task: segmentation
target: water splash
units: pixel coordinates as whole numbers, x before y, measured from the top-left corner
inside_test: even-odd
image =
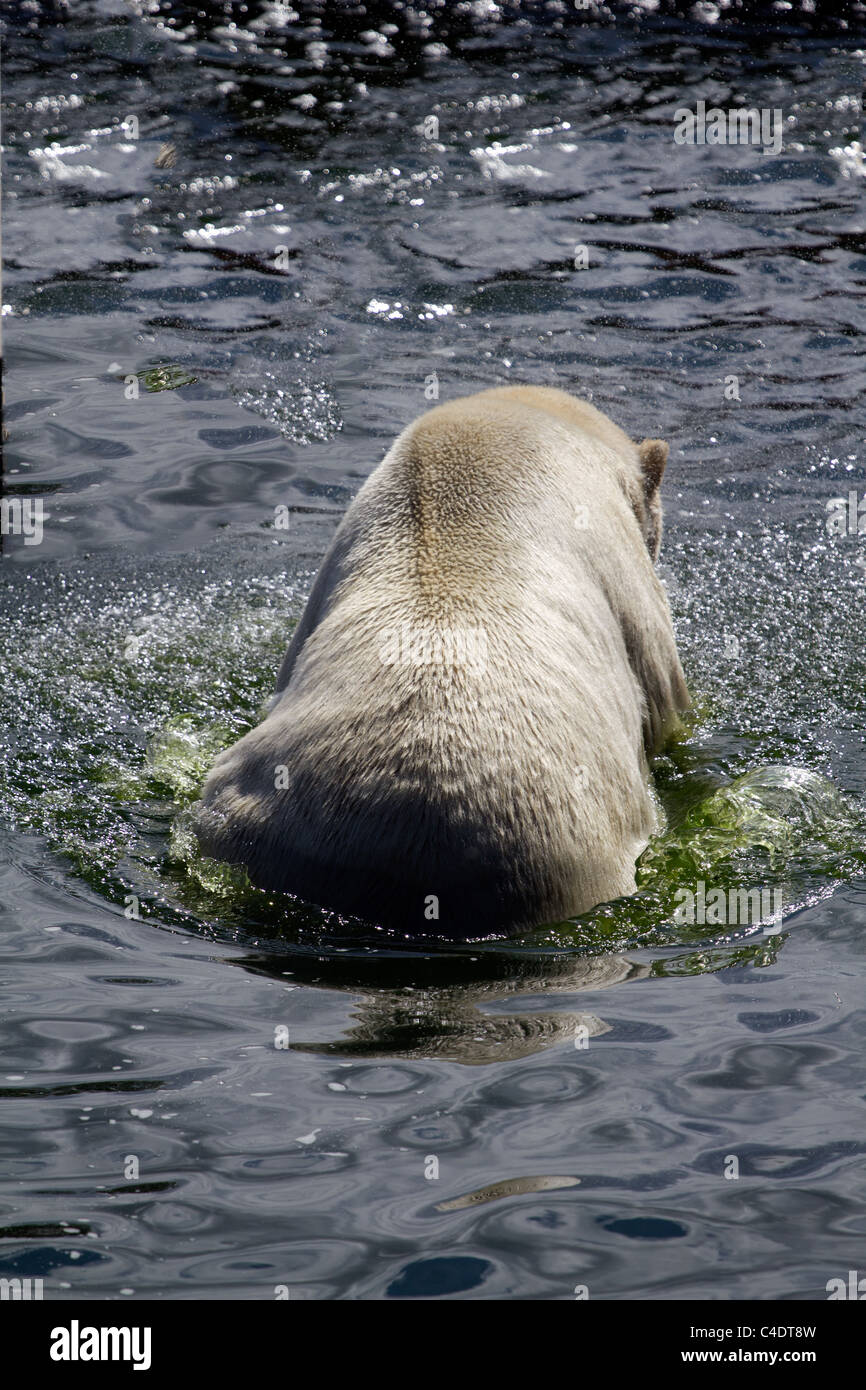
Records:
[[[325,941],[351,953],[384,947],[414,948],[371,924],[356,922],[251,886],[242,871],[201,856],[193,830],[194,803],[216,754],[259,721],[311,574],[285,575],[288,547],[258,532],[209,549],[193,564],[182,556],[127,562],[124,573],[108,558],[61,572],[48,565],[21,581],[8,578],[6,612],[12,659],[0,692],[0,810],[14,829],[42,836],[92,888],[119,905],[136,893],[145,916],[210,932],[272,938],[284,949],[314,949]],[[814,768],[765,758],[768,751],[806,748],[790,708],[778,702],[758,711],[759,691],[744,699],[745,675],[726,663],[722,680],[704,663],[710,694],[655,768],[665,827],[644,851],[637,868],[638,893],[568,922],[553,924],[507,942],[508,951],[598,955],[639,946],[686,948],[687,955],[664,969],[704,970],[747,958],[764,962],[779,948],[777,913],[744,922],[682,921],[675,914],[683,893],[764,889],[781,893],[784,920],[863,871],[866,860],[864,809]],[[680,591],[675,602],[696,604],[695,584]],[[499,951],[506,945],[500,939],[472,950]]]
[[[642,853],[636,868],[638,890],[634,897],[603,906],[571,923],[543,929],[530,937],[535,945],[580,945],[585,949],[620,949],[642,944],[680,944],[692,941],[737,942],[766,930],[778,934],[781,921],[833,892],[834,888],[866,870],[866,810],[852,798],[842,795],[828,778],[803,767],[780,764],[758,767],[693,800],[701,776],[667,791],[667,824]]]

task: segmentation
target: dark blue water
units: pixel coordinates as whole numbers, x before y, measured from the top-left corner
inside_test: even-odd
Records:
[[[35,3],[4,7],[6,498],[45,506],[42,542],[4,536],[0,702],[0,884],[3,984],[0,1276],[43,1276],[48,1298],[389,1298],[595,1299],[825,1299],[827,1281],[863,1267],[866,1232],[866,927],[864,538],[827,531],[827,501],[864,493],[866,267],[860,110],[866,37],[862,13],[780,12],[769,29],[706,4],[684,18],[650,5],[577,14],[571,5],[353,6],[149,6],[86,0],[67,9]],[[642,897],[518,939],[440,951],[247,892],[193,850],[187,812],[213,754],[255,722],[318,564],[345,507],[399,429],[421,411],[434,373],[442,400],[507,381],[560,385],[590,398],[633,435],[670,440],[662,568],[697,714],[655,773],[670,825],[642,864]],[[783,150],[673,143],[674,111],[697,104],[782,109]],[[700,883],[780,891],[782,912],[744,925],[677,924],[671,895]]]

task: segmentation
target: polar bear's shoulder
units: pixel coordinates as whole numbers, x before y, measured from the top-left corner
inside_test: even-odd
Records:
[[[531,386],[508,386],[489,390],[469,398],[494,412],[509,402],[533,411],[541,411],[565,424],[594,437],[620,453],[633,456],[635,444],[622,429],[590,403],[558,388]]]
[[[557,460],[564,464],[562,445],[575,446],[598,466],[613,466],[622,483],[627,475],[630,487],[641,477],[639,449],[627,434],[592,405],[556,388],[515,386],[490,389],[437,405],[413,421],[400,435],[383,461],[385,475],[422,496],[452,492],[463,483],[467,493],[478,497],[478,487],[494,493],[532,484],[541,463],[548,477]]]

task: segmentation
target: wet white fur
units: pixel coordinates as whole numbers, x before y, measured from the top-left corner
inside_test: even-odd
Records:
[[[597,409],[558,390],[510,386],[442,404],[405,429],[351,504],[326,556],[280,672],[277,697],[263,722],[218,758],[204,789],[199,837],[206,853],[246,864],[254,883],[411,932],[473,936],[562,918],[634,890],[634,861],[654,829],[655,814],[647,783],[647,761],[688,701],[664,592],[652,566],[661,522],[657,491],[668,447],[657,440],[638,447]],[[482,633],[487,659],[420,665],[382,660],[391,633],[418,629]],[[287,788],[275,786],[279,766],[287,768]]]

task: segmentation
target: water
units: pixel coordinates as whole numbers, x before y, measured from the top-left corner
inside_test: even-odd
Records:
[[[47,1297],[271,1299],[280,1284],[295,1298],[571,1298],[584,1285],[592,1298],[824,1299],[826,1281],[861,1266],[866,1220],[863,1090],[866,815],[863,540],[827,531],[827,501],[863,491],[864,229],[859,131],[864,17],[780,16],[775,27],[622,9],[587,23],[565,6],[476,6],[412,12],[374,3],[357,19],[330,6],[143,7],[101,2],[5,7],[6,496],[45,500],[44,538],[4,537],[0,796],[4,967],[2,1275],[44,1276]],[[255,722],[318,564],[346,504],[399,429],[421,410],[434,372],[443,398],[514,380],[562,385],[588,396],[633,434],[670,440],[663,569],[696,713],[655,770],[668,827],[642,857],[637,898],[517,938],[438,949],[259,894],[194,851],[188,814],[213,755]],[[701,101],[783,109],[784,151],[673,145],[673,110]],[[752,922],[686,921],[676,907],[698,888],[776,893]]]

